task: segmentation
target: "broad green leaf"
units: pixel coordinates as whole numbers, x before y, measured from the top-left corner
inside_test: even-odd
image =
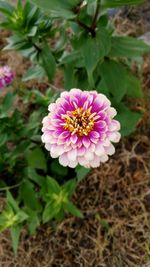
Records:
[[[109,56],[112,57],[125,57],[132,58],[141,56],[145,53],[150,52],[150,46],[146,44],[141,40],[135,39],[137,38],[129,37],[125,37],[115,36],[111,38],[112,43],[111,50],[110,49]]]
[[[143,93],[142,95],[142,90],[140,80],[131,74],[129,74],[127,80],[127,89],[126,94],[131,97],[142,97]]]
[[[12,245],[15,256],[17,254],[18,244],[21,231],[22,227],[21,225],[17,225],[10,228],[10,229],[12,241]]]
[[[105,60],[101,66],[100,67],[100,71],[102,80],[104,81],[110,93],[114,96],[116,101],[119,102],[124,96],[126,92],[127,88],[127,73],[126,69],[122,64],[112,60]]]
[[[47,75],[49,80],[52,80],[54,76],[56,69],[56,64],[55,59],[48,45],[46,43],[45,45],[40,53],[40,55],[39,55],[41,59],[42,63],[42,67],[43,67]]]
[[[59,60],[61,64],[66,64],[73,63],[79,60],[80,60],[81,57],[79,51],[74,51],[70,53],[69,53],[65,51],[64,52],[60,59]]]
[[[57,0],[53,1],[45,0],[32,0],[33,3],[37,4],[40,8],[44,9],[51,14],[52,17],[61,17],[67,19],[71,19],[75,17],[75,15],[72,11],[72,8],[81,1],[77,0],[73,1],[65,0]]]
[[[65,211],[67,211],[73,215],[80,218],[83,218],[83,214],[81,212],[72,202],[68,201],[64,203],[63,206]]]
[[[23,76],[22,80],[25,81],[27,81],[33,79],[39,79],[45,76],[45,72],[43,68],[44,67],[38,66],[32,66],[34,67],[30,67]]]
[[[35,148],[35,149],[31,151],[26,154],[26,158],[29,166],[30,166],[36,169],[41,169],[45,171],[47,170],[47,166],[45,156],[42,150],[43,149],[38,148]]]
[[[56,180],[52,178],[49,176],[47,176],[47,191],[50,195],[54,193],[58,194],[59,192],[60,194],[61,189],[59,185]]]
[[[109,97],[109,91],[105,82],[104,79],[101,79],[96,88],[96,89],[99,93],[103,93],[104,94],[108,97]]]
[[[94,38],[90,37],[92,36],[87,36],[86,41],[86,42],[84,41],[82,46],[81,47],[81,55],[82,55],[84,60],[84,64],[88,74],[89,82],[90,84],[91,82],[91,87],[93,87],[92,74],[97,65],[100,60],[101,59],[108,54],[111,46],[111,42],[110,37],[108,33],[105,29],[100,27],[98,32],[96,33],[96,37]]]
[[[77,177],[77,181],[79,182],[85,178],[88,173],[89,173],[90,169],[86,168],[82,166],[78,165],[75,169],[75,170]]]
[[[21,198],[24,202],[25,205],[31,209],[35,210],[39,210],[41,207],[36,195],[35,190],[33,185],[30,181],[26,180],[25,179],[20,188],[20,194]]]
[[[64,68],[64,87],[66,90],[70,90],[72,88],[76,87],[77,80],[75,67],[74,64],[66,64]]]
[[[101,3],[102,7],[110,8],[123,6],[136,5],[141,4],[145,2],[145,0],[102,0]]]
[[[129,110],[123,103],[120,103],[116,108],[118,112],[116,119],[120,121],[121,125],[121,134],[122,136],[126,136],[130,134],[136,130],[136,126],[140,119],[141,119],[142,115],[141,113],[134,112]]]
[[[48,202],[50,203],[47,203],[44,210],[43,214],[42,218],[43,216],[43,223],[45,223],[49,221],[50,220],[55,217],[55,215],[59,213],[61,206],[57,206],[53,204],[55,203],[52,202]]]

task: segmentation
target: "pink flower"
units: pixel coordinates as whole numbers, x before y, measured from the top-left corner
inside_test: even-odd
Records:
[[[111,142],[117,143],[120,139],[120,123],[116,120],[113,119],[117,113],[115,109],[112,107],[110,102],[105,95],[99,94],[95,91],[82,91],[79,89],[71,89],[70,91],[61,93],[60,98],[57,99],[55,103],[50,104],[48,109],[49,113],[43,120],[43,125],[42,132],[43,130],[42,140],[45,144],[46,149],[50,152],[51,157],[55,158],[59,157],[59,163],[64,166],[68,166],[74,168],[79,164],[85,167],[98,167],[101,162],[105,162],[108,160],[108,156],[115,153],[115,149]]]
[[[4,88],[5,87],[11,83],[14,78],[14,74],[10,68],[11,67],[5,66],[1,67],[0,68],[0,89]]]

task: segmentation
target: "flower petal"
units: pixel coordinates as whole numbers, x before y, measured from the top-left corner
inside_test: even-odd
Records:
[[[59,158],[59,163],[63,166],[65,167],[68,166],[69,162],[67,155],[67,153],[62,154]]]

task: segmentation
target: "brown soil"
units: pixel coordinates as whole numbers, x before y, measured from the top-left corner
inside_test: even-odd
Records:
[[[143,84],[144,98],[141,100],[137,100],[137,109],[144,110],[144,115],[142,120],[138,126],[136,133],[127,138],[122,139],[117,148],[116,154],[110,159],[108,163],[103,164],[100,168],[92,170],[90,174],[78,187],[74,197],[74,201],[79,208],[84,212],[84,219],[80,219],[68,216],[61,224],[45,225],[40,228],[35,236],[29,237],[26,230],[23,231],[20,242],[17,257],[14,257],[11,246],[10,235],[8,230],[0,234],[0,267],[143,267],[150,267],[150,139],[149,141],[150,132],[150,55],[145,56],[143,75]],[[21,65],[20,71],[17,75],[21,75],[27,63],[26,61],[19,62],[19,55],[16,64]],[[8,63],[10,59],[10,54],[2,54],[1,57],[2,62]],[[60,80],[54,82],[56,85],[60,84]],[[1,204],[4,199],[0,199]]]

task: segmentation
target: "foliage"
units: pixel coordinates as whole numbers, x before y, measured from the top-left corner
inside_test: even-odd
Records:
[[[41,143],[41,135],[40,131],[41,125],[41,116],[46,112],[49,101],[53,99],[57,94],[48,89],[46,94],[44,95],[36,90],[28,93],[27,90],[22,97],[23,103],[29,103],[33,105],[33,110],[35,105],[40,104],[40,108],[32,113],[29,117],[25,114],[15,107],[17,92],[8,91],[1,103],[0,118],[1,129],[0,134],[0,147],[1,151],[0,158],[0,172],[1,174],[0,191],[7,191],[6,206],[0,217],[0,232],[10,227],[13,244],[13,248],[15,253],[17,252],[17,246],[22,226],[26,224],[31,234],[35,233],[36,228],[43,222],[44,223],[54,218],[62,219],[67,212],[79,217],[83,217],[81,213],[74,205],[70,199],[74,191],[77,184],[76,175],[67,168],[60,166],[57,160],[51,160],[43,151]],[[87,173],[80,173],[80,177],[84,177]],[[52,175],[54,178],[47,176],[47,174]]]
[[[56,0],[51,1],[33,0],[24,4],[19,0],[16,7],[4,1],[0,0],[0,10],[5,19],[0,24],[1,28],[10,30],[14,33],[7,39],[8,44],[3,50],[15,50],[31,60],[32,65],[23,76],[23,81],[42,78],[46,75],[50,82],[55,78],[56,70],[60,69],[64,77],[64,88],[68,90],[73,87],[89,90],[96,90],[107,95],[118,112],[118,119],[121,123],[122,129],[122,135],[126,136],[134,131],[141,114],[130,110],[125,104],[126,97],[141,97],[142,93],[139,79],[132,74],[131,69],[132,63],[138,60],[145,53],[150,52],[150,47],[142,41],[134,38],[117,35],[108,15],[108,9],[111,8],[143,3],[143,0],[91,0],[83,1],[79,0],[69,1]],[[7,191],[6,206],[0,217],[0,231],[10,227],[14,250],[16,254],[20,232],[23,225],[27,225],[30,233],[33,234],[41,223],[45,223],[52,219],[61,220],[67,212],[79,217],[83,216],[70,200],[77,184],[88,174],[89,170],[82,167],[77,167],[76,171],[60,166],[57,160],[52,160],[43,149],[40,138],[41,119],[46,112],[48,104],[58,97],[58,93],[48,89],[45,95],[36,90],[24,92],[22,97],[24,105],[30,103],[34,111],[29,114],[22,113],[14,104],[17,97],[17,92],[8,91],[0,104],[0,144],[1,152],[0,156],[1,190]]]

